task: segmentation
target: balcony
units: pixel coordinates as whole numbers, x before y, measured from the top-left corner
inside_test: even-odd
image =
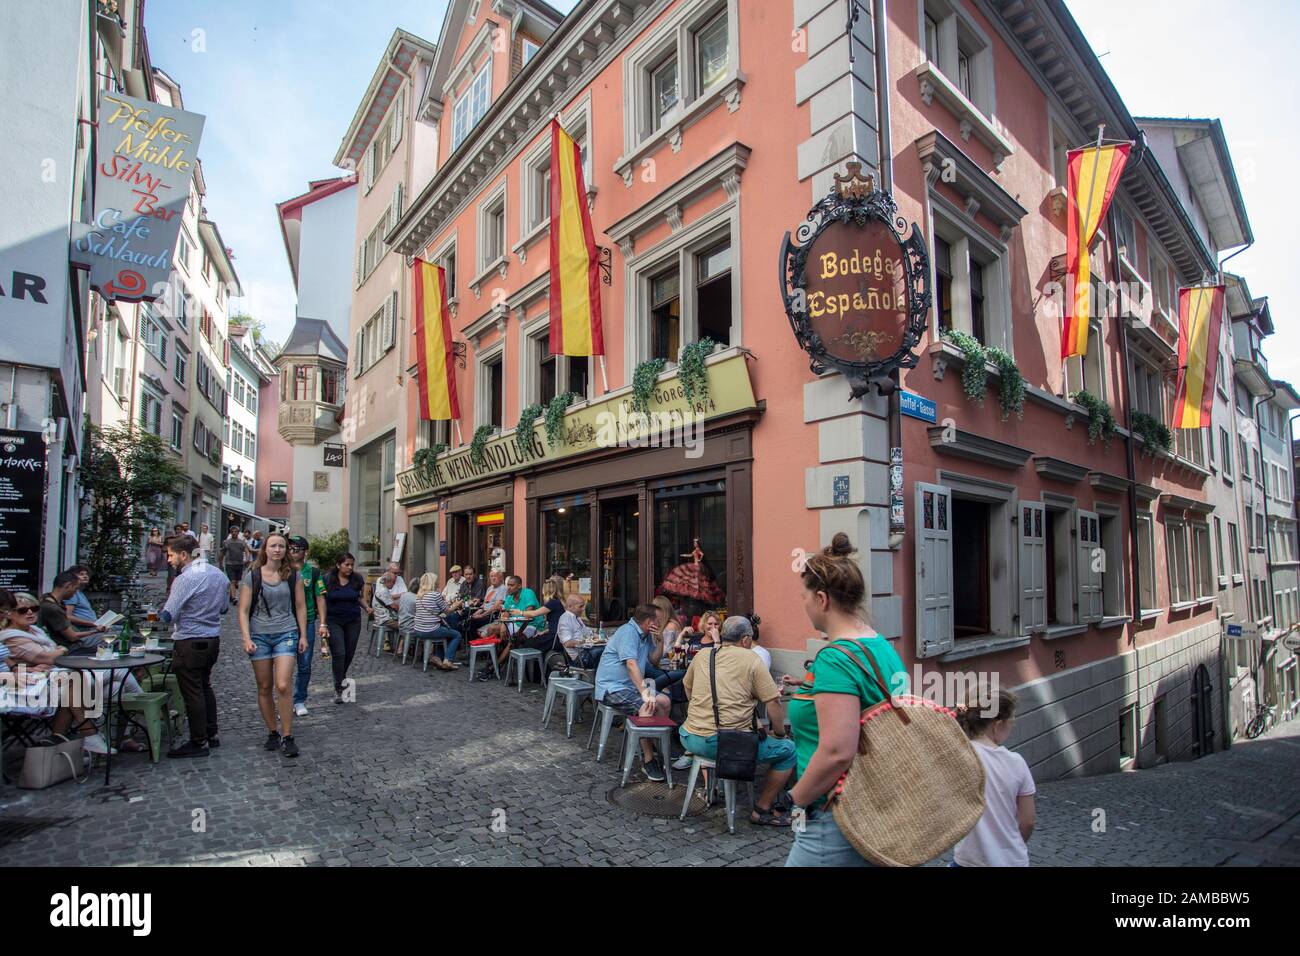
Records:
[[[1267,361],[1262,349],[1262,338],[1248,321],[1233,321],[1233,352],[1235,373],[1253,397],[1266,397],[1274,391]]]
[[[278,430],[283,439],[291,444],[315,445],[321,443],[337,434],[341,430],[336,418],[340,406],[313,400],[286,400],[281,403],[278,413]]]

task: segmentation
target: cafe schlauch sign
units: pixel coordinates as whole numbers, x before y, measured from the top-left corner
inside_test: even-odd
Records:
[[[782,296],[797,342],[810,355],[810,365],[815,374],[834,369],[846,375],[854,399],[866,393],[871,382],[886,377],[895,369],[914,367],[918,361],[914,350],[924,332],[930,304],[929,268],[925,244],[919,230],[899,217],[892,195],[875,189],[871,176],[862,176],[860,163],[849,163],[847,176],[836,174],[832,193],[818,203],[792,236],[786,233],[781,252]]]

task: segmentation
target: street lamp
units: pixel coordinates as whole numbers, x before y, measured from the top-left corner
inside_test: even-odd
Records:
[[[242,467],[237,465],[230,473],[231,487],[236,490],[229,491],[232,495],[237,491],[242,490],[242,484],[243,474]]]

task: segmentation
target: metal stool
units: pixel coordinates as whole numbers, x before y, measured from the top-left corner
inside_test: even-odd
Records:
[[[588,742],[585,749],[590,749],[598,723],[601,727],[600,740],[596,757],[597,763],[602,761],[612,726],[617,713],[614,708],[601,702],[596,702],[596,712]]]
[[[562,694],[565,698],[566,738],[571,738],[578,706],[582,700],[594,694],[594,685],[575,678],[553,677],[547,682],[547,687],[542,720],[542,729],[547,728],[551,717],[556,697]]]
[[[512,669],[516,676],[520,694],[522,694],[522,687],[529,662],[535,662],[538,668],[539,678],[539,683],[545,684],[545,677],[541,651],[536,649],[519,648],[510,650],[507,662],[507,670],[505,674],[505,682],[508,687]]]
[[[497,658],[498,642],[484,645],[470,646],[468,663],[469,679],[471,683],[475,680],[477,665],[477,660],[480,655],[485,654],[489,657],[498,680],[501,679]]]
[[[625,726],[623,749],[623,764],[620,788],[625,787],[630,773],[639,742],[644,739],[651,740],[659,744],[669,790],[673,788],[670,749],[672,735],[677,725],[666,717],[638,717],[628,717]]]
[[[700,768],[716,770],[716,764],[714,760],[692,753],[692,764],[689,772],[684,803],[679,819],[685,821]],[[729,832],[735,834],[736,798],[736,780],[722,780]],[[712,804],[717,785],[720,779],[715,772],[708,775],[708,790],[706,797],[708,804]],[[753,784],[750,783],[751,806],[753,803]]]
[[[447,639],[442,637],[434,637],[432,638],[422,639],[424,645],[424,658],[422,671],[427,673],[428,664],[433,652],[434,645],[440,645],[442,649],[441,653],[437,655],[441,660],[446,658]]]

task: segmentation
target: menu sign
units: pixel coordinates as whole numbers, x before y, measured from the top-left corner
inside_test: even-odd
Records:
[[[42,512],[46,483],[46,448],[41,433],[28,431],[0,432],[0,589],[39,591]]]
[[[151,301],[163,294],[172,266],[173,253],[188,197],[205,117],[107,90],[101,90],[99,108],[100,161],[96,167],[94,221],[74,224],[71,259],[90,270],[90,284],[106,298],[130,301]]]

